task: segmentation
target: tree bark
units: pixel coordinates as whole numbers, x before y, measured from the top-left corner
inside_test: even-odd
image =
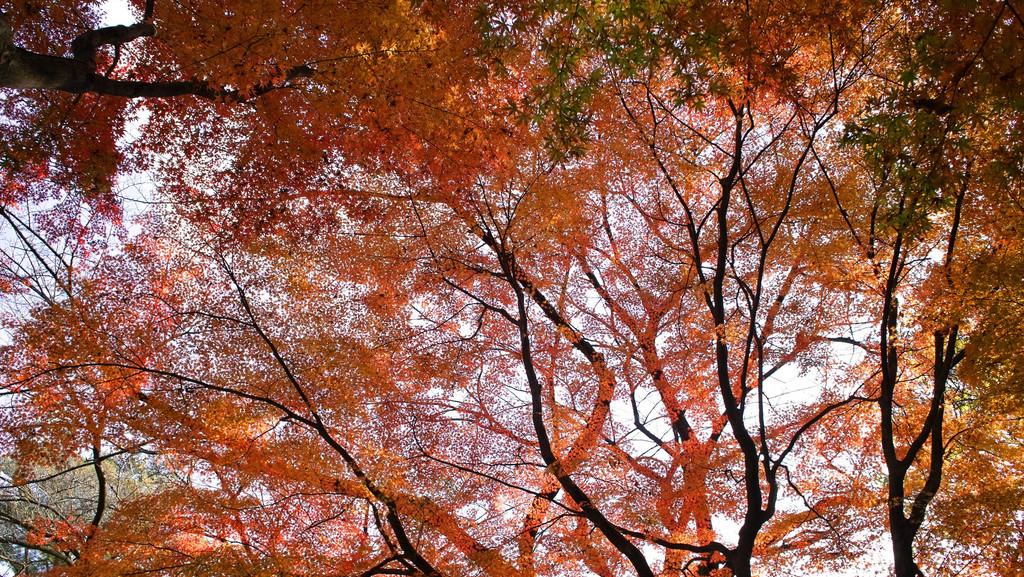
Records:
[[[164,82],[148,82],[111,79],[95,70],[97,48],[104,45],[120,45],[142,37],[153,36],[156,28],[150,23],[144,22],[128,26],[116,26],[86,31],[72,42],[73,58],[34,53],[14,45],[12,28],[5,15],[0,12],[0,88],[55,90],[76,94],[93,93],[128,98],[167,98],[190,95],[209,100],[232,101],[243,99],[237,90],[228,90],[214,83],[196,80]],[[311,76],[313,71],[308,66],[299,66],[287,71],[286,82]],[[271,84],[260,84],[247,92],[247,96],[258,96],[279,87]]]
[[[73,93],[99,92],[122,96],[168,96],[186,93],[192,83],[146,83],[112,80],[95,72],[95,53],[99,46],[107,44],[120,44],[144,36],[151,36],[156,32],[152,24],[140,23],[129,27],[119,26],[87,31],[78,37],[72,44],[74,59],[35,53],[15,46],[13,42],[13,31],[6,16],[0,13],[0,88],[57,90]]]
[[[924,577],[923,573],[914,560],[913,543],[916,533],[916,528],[907,523],[902,512],[894,513],[890,508],[890,532],[893,544],[894,562],[894,572],[896,577]]]

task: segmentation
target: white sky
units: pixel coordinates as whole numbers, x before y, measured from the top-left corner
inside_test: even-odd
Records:
[[[106,26],[127,25],[133,24],[137,21],[125,0],[107,0],[104,4],[104,9],[106,14],[102,24]]]

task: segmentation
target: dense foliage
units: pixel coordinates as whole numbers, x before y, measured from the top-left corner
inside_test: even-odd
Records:
[[[0,349],[0,560],[5,574],[328,576],[774,575],[892,571],[897,575],[1020,575],[1024,568],[1024,380],[1024,124],[1024,19],[1009,0],[775,2],[764,0],[325,1],[134,0],[131,21],[111,26],[103,2],[4,0],[0,2],[0,200],[3,345]]]

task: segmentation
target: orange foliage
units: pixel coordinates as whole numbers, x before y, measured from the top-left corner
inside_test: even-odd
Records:
[[[832,570],[850,573],[877,561],[881,536],[890,537],[897,576],[996,570],[1002,557],[1022,561],[1016,419],[1021,409],[1021,116],[1022,20],[1009,2],[980,2],[974,11],[922,2],[489,2],[137,1],[131,27],[100,28],[98,3],[0,2],[14,36],[1,47],[0,86],[25,87],[15,68],[75,72],[77,80],[3,92],[0,179],[3,407],[0,411],[0,572],[64,575],[234,575],[741,576]],[[977,524],[948,514],[963,507]]]

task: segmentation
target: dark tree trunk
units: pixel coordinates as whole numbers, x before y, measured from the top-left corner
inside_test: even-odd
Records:
[[[923,574],[914,559],[913,542],[918,529],[906,521],[902,513],[890,511],[890,531],[893,544],[894,564],[895,577],[923,577]]]
[[[752,571],[751,564],[753,552],[753,541],[748,543],[742,542],[737,545],[737,548],[732,551],[729,567],[734,577],[751,577]]]

